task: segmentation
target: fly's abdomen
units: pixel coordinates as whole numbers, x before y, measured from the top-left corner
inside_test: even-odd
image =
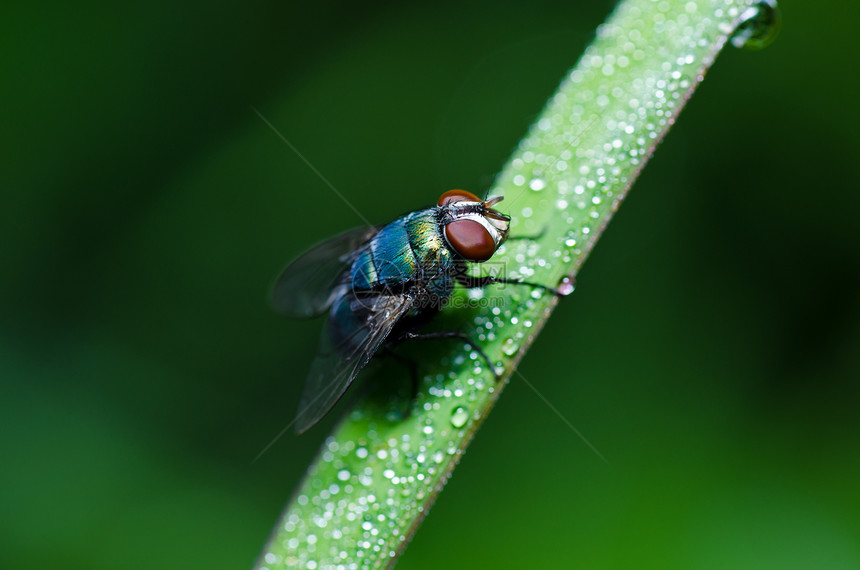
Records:
[[[382,229],[371,242],[369,249],[373,260],[378,282],[384,286],[395,287],[419,278],[421,274],[421,270],[418,260],[411,249],[407,228],[407,217],[399,219]]]
[[[354,306],[353,297],[349,295],[343,295],[335,300],[332,306],[327,325],[329,330],[332,345],[337,347],[342,354],[351,354],[360,343],[362,336],[355,334],[363,329],[366,319],[366,311],[356,311]]]
[[[369,290],[374,288],[378,283],[377,274],[369,248],[360,253],[351,266],[350,279],[351,285],[354,290]]]
[[[350,275],[353,289],[360,290],[389,287],[396,288],[409,284],[429,285],[433,289],[438,288],[440,275],[447,273],[452,264],[451,255],[440,232],[435,208],[428,208],[408,215],[391,223],[378,232],[370,242],[365,250],[359,254],[352,266]],[[445,285],[442,289],[450,289],[450,285]]]
[[[353,290],[365,290],[389,287],[397,288],[421,275],[418,262],[411,249],[406,228],[406,218],[401,218],[389,224],[379,231],[356,259],[351,268],[351,279]]]

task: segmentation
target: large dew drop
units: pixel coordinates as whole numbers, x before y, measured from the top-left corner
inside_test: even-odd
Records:
[[[760,50],[771,44],[779,33],[781,22],[781,15],[776,0],[764,0],[755,6],[748,8],[741,16],[741,21],[730,40],[735,47],[750,50]]]
[[[565,277],[558,283],[557,290],[560,295],[566,296],[570,294],[574,291],[574,283],[569,277]]]

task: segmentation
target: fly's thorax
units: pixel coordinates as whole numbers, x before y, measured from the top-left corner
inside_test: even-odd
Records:
[[[406,227],[411,249],[424,276],[431,276],[446,271],[453,261],[453,258],[445,240],[437,217],[435,208],[430,208],[410,214],[407,218]]]

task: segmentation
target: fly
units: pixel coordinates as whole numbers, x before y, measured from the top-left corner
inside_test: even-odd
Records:
[[[415,332],[439,311],[452,294],[457,283],[469,288],[482,287],[492,283],[508,283],[532,286],[559,293],[550,287],[497,276],[471,276],[466,273],[467,264],[487,261],[508,237],[510,218],[493,208],[504,198],[498,196],[483,200],[465,190],[452,190],[442,194],[435,206],[412,212],[386,225],[353,229],[316,245],[291,263],[281,274],[274,285],[272,303],[277,313],[296,318],[312,318],[328,313],[318,352],[310,367],[295,423],[296,432],[302,433],[324,417],[343,395],[361,370],[381,347],[394,345],[405,339],[432,338],[459,338],[473,344],[462,332],[421,333]]]

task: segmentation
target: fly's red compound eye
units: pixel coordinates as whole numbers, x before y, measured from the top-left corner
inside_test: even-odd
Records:
[[[454,250],[469,261],[478,262],[486,261],[495,253],[496,245],[488,230],[478,222],[471,220],[457,220],[446,225],[444,231],[446,239]]]
[[[455,189],[446,192],[440,197],[437,206],[443,206],[452,202],[465,201],[483,202],[482,200],[470,192],[464,190]]]

